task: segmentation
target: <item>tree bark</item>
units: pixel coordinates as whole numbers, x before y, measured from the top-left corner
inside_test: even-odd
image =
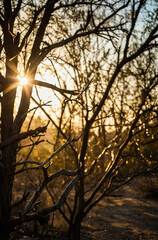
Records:
[[[78,217],[75,219],[75,221],[72,225],[71,227],[70,225],[69,234],[70,232],[69,236],[69,240],[80,240],[81,234],[81,226],[82,218]]]
[[[9,230],[8,225],[10,220],[11,210],[12,187],[13,183],[13,175],[9,175],[14,172],[13,165],[13,164],[16,160],[16,147],[14,143],[14,145],[10,145],[3,149],[2,150],[1,154],[0,169],[0,239],[2,240],[6,239],[5,240],[9,239]],[[15,88],[14,90],[4,94],[2,104],[2,142],[6,140],[12,136],[13,113],[14,103],[13,105],[14,100]]]
[[[74,222],[70,225],[69,232],[69,239],[72,240],[80,240],[81,228],[81,224],[84,214],[84,208],[85,202],[84,198],[85,194],[84,189],[84,166],[85,156],[87,148],[89,132],[91,124],[87,121],[87,123],[85,127],[85,133],[84,131],[83,141],[81,149],[80,160],[79,158],[80,173],[79,171],[80,176],[77,188],[76,195],[78,203],[78,207],[75,209],[75,213],[72,222]]]
[[[0,238],[1,240],[5,240],[9,239],[9,234],[10,230],[9,228],[9,224],[11,213],[11,209],[12,189],[14,176],[13,173],[14,172],[13,163],[15,163],[16,159],[16,151],[17,143],[8,146],[3,149],[2,149],[1,153],[0,166]],[[13,134],[13,115],[15,96],[16,92],[16,88],[15,88],[11,90],[10,89],[14,83],[10,83],[10,85],[6,83],[7,89],[6,87],[6,93],[4,93],[2,103],[2,114],[1,119],[2,117],[1,140],[2,142],[10,138]]]
[[[1,103],[1,142],[7,141],[11,137],[14,135],[13,123],[14,119],[14,107],[16,95],[17,85],[17,59],[16,55],[17,47],[14,43],[13,38],[9,32],[7,22],[10,21],[6,18],[5,28],[4,35],[4,42],[5,42],[4,46],[6,53],[6,74],[5,81],[3,84],[3,95]],[[1,151],[0,164],[0,240],[8,240],[10,233],[9,223],[11,216],[11,211],[12,189],[14,177],[14,169],[13,165],[16,160],[16,154],[17,142],[6,147]]]
[[[11,215],[11,206],[12,192],[13,180],[13,176],[10,176],[9,173],[10,170],[8,166],[4,166],[4,164],[2,163],[3,165],[1,166],[0,167],[0,239],[3,240],[8,240],[9,238],[10,232],[9,223]],[[9,162],[9,158],[11,163],[15,157],[16,153],[10,151],[11,149],[11,147],[7,147],[3,153],[3,161],[4,163],[6,159],[8,163]],[[11,154],[10,155],[10,156],[7,155]]]

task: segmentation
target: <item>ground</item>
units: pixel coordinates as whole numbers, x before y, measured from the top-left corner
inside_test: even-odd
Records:
[[[146,240],[144,239],[153,240],[158,240],[158,198],[154,196],[149,198],[145,197],[141,188],[143,186],[136,181],[134,182],[115,193],[115,196],[110,197],[101,201],[93,210],[87,217],[83,222],[82,239],[87,240],[97,240],[95,239],[104,240]],[[142,181],[146,181],[145,179]]]
[[[155,183],[156,183],[154,188],[153,182],[146,179],[146,178],[135,180],[135,181],[121,189],[117,190],[112,196],[102,200],[88,215],[84,220],[82,224],[81,240],[158,240],[158,177]],[[30,238],[33,240],[45,240],[49,239],[58,240],[66,240],[65,222],[61,221],[58,222],[58,227],[54,229],[54,237],[48,238]],[[28,238],[23,238],[20,240],[25,240]]]

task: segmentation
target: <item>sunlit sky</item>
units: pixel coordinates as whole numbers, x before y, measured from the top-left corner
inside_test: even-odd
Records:
[[[64,97],[58,92],[45,87],[38,86],[34,86],[33,89],[32,96],[39,102],[41,101],[42,105],[49,102],[48,106],[43,107],[45,108],[47,112],[53,114],[52,112],[52,108],[56,115],[58,115],[58,110],[60,110],[60,106],[61,104],[60,99]],[[39,67],[40,71],[36,73],[35,80],[37,80],[55,85],[55,86],[64,88],[62,85],[61,87],[59,82],[61,79],[66,82],[69,82],[67,89],[72,90],[74,89],[73,86],[72,82],[69,75],[64,72],[61,67],[57,66],[56,65],[56,70],[61,73],[58,77],[53,73],[52,66],[48,66],[50,65],[49,61],[46,60],[43,65]],[[18,107],[20,103],[22,88],[26,86],[27,88],[27,84],[29,80],[22,72],[22,74],[18,74],[19,83],[17,91],[16,105],[15,110],[15,114],[17,113]],[[39,116],[40,115],[43,119],[47,119],[47,118],[43,112],[39,109],[36,112],[35,117]],[[30,108],[31,109],[37,106],[33,101],[31,101]],[[71,71],[71,74],[73,74],[72,68],[71,70],[69,67],[68,71]],[[50,107],[51,104],[51,109]]]
[[[53,75],[53,69],[49,60],[47,58],[39,68],[40,73],[37,73],[35,79],[38,80],[50,83],[58,87],[60,87],[60,85],[59,81],[61,77],[66,83],[68,87],[69,90],[74,89],[73,86],[70,76],[72,74],[73,76],[73,69],[69,68],[69,70],[71,74],[65,74],[65,71],[63,71],[61,66],[56,66],[57,69],[56,69],[59,74],[58,78],[54,73]],[[47,88],[43,87],[38,87],[38,91],[41,101],[42,99],[42,103],[44,103],[50,101],[55,112],[60,106],[60,102],[59,100],[55,95],[57,94],[60,98],[60,94]],[[18,88],[17,101],[17,106],[18,106],[20,99],[20,93],[23,85],[27,83],[27,79],[21,73],[21,77],[19,73],[20,84]],[[35,86],[33,89],[33,97],[37,100],[39,101],[36,89],[35,90]],[[152,11],[155,6],[153,6],[150,3],[148,6]],[[31,104],[30,108],[34,107],[35,105],[36,104]],[[139,27],[141,25],[140,21],[139,23]],[[47,107],[48,109],[50,108],[48,107]],[[40,113],[38,112],[37,112],[38,114]]]

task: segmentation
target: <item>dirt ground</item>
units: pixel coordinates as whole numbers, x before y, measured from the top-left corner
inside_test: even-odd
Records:
[[[82,229],[82,239],[87,240],[146,240],[144,239],[153,240],[158,240],[158,198],[145,198],[142,193],[141,189],[141,185],[138,184],[138,182],[134,182],[115,193],[115,197],[110,197],[101,201],[94,209],[84,221]]]
[[[153,187],[153,183],[149,181],[148,184],[146,178],[135,180],[135,181],[114,193],[113,192],[113,196],[107,198],[100,201],[98,205],[92,210],[84,220],[82,224],[81,240],[158,240],[158,178],[157,178],[155,187],[156,193],[150,191]],[[65,228],[62,221],[60,226],[55,230],[53,238],[47,238],[45,239],[62,240],[67,240]],[[32,238],[38,240],[43,240],[46,238]],[[147,187],[148,191],[144,190],[143,186]],[[147,193],[152,193],[146,197]]]

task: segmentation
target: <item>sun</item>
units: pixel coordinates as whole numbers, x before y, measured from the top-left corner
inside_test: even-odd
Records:
[[[18,75],[17,77],[18,77],[21,87],[22,86],[26,85],[28,82],[28,81],[27,77],[24,76],[22,77]]]

